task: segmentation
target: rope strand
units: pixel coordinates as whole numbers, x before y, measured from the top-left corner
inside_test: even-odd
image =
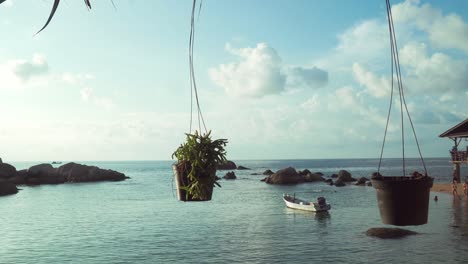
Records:
[[[403,176],[407,175],[406,174],[405,151],[404,123],[404,116],[403,105],[407,115],[408,119],[410,123],[413,134],[425,173],[427,176],[427,171],[426,167],[421,151],[419,143],[414,126],[407,105],[404,94],[403,84],[401,74],[401,69],[399,61],[398,49],[397,44],[396,37],[392,15],[391,9],[390,0],[386,0],[387,15],[390,37],[391,59],[391,92],[390,103],[387,117],[387,121],[384,134],[384,137],[381,150],[378,168],[379,174],[383,155],[390,117],[393,99],[394,83],[393,70],[395,69],[397,80],[398,89],[400,100],[401,135],[402,139],[402,166]]]
[[[196,106],[197,108],[197,112],[198,128],[201,134],[202,128],[202,123],[205,130],[205,133],[207,133],[207,129],[202,113],[199,101],[198,92],[196,84],[195,74],[194,67],[194,59],[193,55],[194,53],[195,27],[195,18],[196,4],[197,0],[193,0],[191,20],[191,26],[189,44],[189,63],[190,79],[191,99],[190,122],[189,133],[193,132],[192,131],[193,117],[193,95],[195,95]],[[200,14],[202,5],[202,1],[200,1],[198,17]]]

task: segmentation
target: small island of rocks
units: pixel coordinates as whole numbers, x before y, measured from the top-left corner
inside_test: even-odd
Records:
[[[55,168],[50,164],[46,163],[35,165],[27,169],[17,171],[15,167],[7,163],[0,162],[0,196],[18,193],[17,185],[29,185],[52,184],[72,183],[83,182],[114,181],[121,181],[129,178],[125,174],[109,169],[102,169],[98,167],[85,165],[72,162],[63,165],[59,167]]]

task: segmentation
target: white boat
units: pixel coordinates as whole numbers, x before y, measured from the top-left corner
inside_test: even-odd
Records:
[[[327,211],[331,209],[331,205],[326,203],[326,201],[324,197],[319,197],[317,198],[317,202],[311,202],[296,198],[294,194],[294,196],[292,196],[288,194],[283,194],[283,199],[287,207],[300,210],[316,212],[322,212]]]

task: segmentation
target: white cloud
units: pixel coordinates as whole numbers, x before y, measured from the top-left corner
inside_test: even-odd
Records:
[[[444,53],[438,52],[429,55],[427,51],[427,46],[423,43],[409,43],[400,50],[400,62],[406,69],[408,75],[405,79],[411,89],[418,92],[428,92],[440,94],[460,92],[466,90],[468,79],[468,63],[464,60],[460,60],[454,59]],[[449,98],[447,95],[445,99]]]
[[[328,72],[325,71],[316,67],[309,68],[301,67],[292,67],[287,70],[287,80],[288,86],[298,87],[313,88],[319,88],[325,86],[328,82]]]
[[[312,97],[307,100],[303,103],[302,102],[301,107],[305,110],[309,111],[310,112],[314,112],[318,110],[319,110],[320,104],[319,100],[317,95],[313,95]]]
[[[390,81],[384,77],[377,77],[374,73],[367,70],[361,65],[357,63],[353,63],[353,72],[354,76],[359,83],[367,88],[367,92],[371,95],[378,98],[388,96],[390,91]]]
[[[463,21],[462,17],[456,14],[452,14],[444,15],[441,10],[434,7],[429,4],[420,5],[419,1],[407,1],[393,6],[392,10],[395,22],[405,23],[416,26],[420,30],[427,32],[429,36],[429,38],[436,47],[443,48],[452,48],[461,50],[468,53],[468,31],[468,24]]]
[[[288,89],[319,88],[325,86],[328,82],[328,73],[325,71],[316,67],[310,67],[294,66],[288,67],[283,65],[281,58],[277,52],[265,43],[258,43],[255,48],[242,48],[238,49],[232,48],[228,42],[225,49],[240,58],[240,62],[226,64],[222,64],[217,68],[213,68],[209,70],[210,76],[214,83],[224,88],[226,93],[235,96],[260,97],[271,94],[276,94],[284,92]]]
[[[231,48],[229,44],[226,45],[226,50],[240,57],[241,61],[236,63],[222,64],[217,68],[210,69],[209,74],[214,82],[225,89],[226,93],[237,96],[263,97],[264,95],[280,93],[285,89],[286,77],[281,71],[281,59],[275,50],[264,43],[260,43],[254,48],[243,48],[237,49]]]
[[[95,79],[93,75],[88,73],[84,74],[76,74],[70,73],[66,72],[68,73],[63,73],[61,77],[62,81],[64,81],[71,84],[82,84],[89,80]]]
[[[38,54],[35,54],[31,61],[19,60],[13,61],[12,66],[12,70],[15,75],[21,80],[26,81],[36,76],[44,74],[48,72],[49,68],[46,58],[42,55]]]
[[[45,56],[36,53],[30,61],[24,60],[10,60],[0,65],[0,89],[20,89],[27,85],[30,86],[38,86],[42,84],[47,83],[49,77],[48,73],[49,71],[49,67]]]

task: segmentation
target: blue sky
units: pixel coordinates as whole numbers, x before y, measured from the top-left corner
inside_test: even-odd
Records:
[[[88,11],[82,1],[62,1],[50,25],[38,35],[33,36],[47,20],[53,1],[30,1],[8,0],[0,6],[0,111],[3,115],[0,130],[0,155],[4,161],[43,160],[167,160],[188,133],[190,118],[190,92],[188,62],[188,42],[190,26],[191,1],[152,1],[114,0],[116,10],[109,1],[92,1],[93,9]],[[390,96],[390,52],[386,20],[385,1],[303,0],[289,1],[205,0],[196,27],[195,52],[195,68],[201,105],[207,126],[216,138],[228,138],[228,159],[275,159],[374,158],[379,156]],[[452,141],[438,138],[439,134],[467,118],[468,85],[468,2],[464,0],[440,1],[392,1],[406,98],[425,157],[447,157]],[[401,157],[401,143],[398,113],[393,112],[384,157]],[[417,156],[410,131],[406,134],[407,156]]]

